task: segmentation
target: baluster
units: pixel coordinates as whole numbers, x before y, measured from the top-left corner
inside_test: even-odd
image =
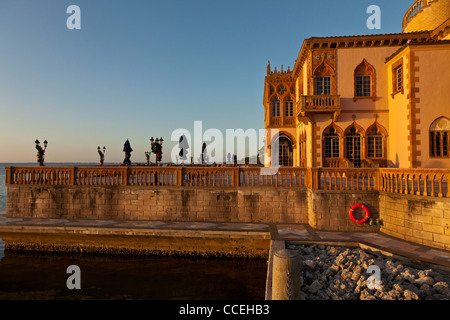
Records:
[[[435,175],[432,175],[431,180],[431,196],[435,197]]]

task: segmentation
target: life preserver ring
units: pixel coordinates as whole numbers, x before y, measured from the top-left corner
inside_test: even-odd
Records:
[[[368,221],[370,216],[370,213],[367,207],[362,204],[358,203],[356,203],[351,207],[349,211],[349,215],[352,221],[358,224],[360,224],[364,223]],[[356,208],[362,208],[365,212],[366,214],[364,218],[360,220],[356,219],[355,218],[353,214]]]

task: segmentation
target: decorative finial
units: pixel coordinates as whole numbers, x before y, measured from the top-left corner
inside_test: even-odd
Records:
[[[281,64],[281,73],[283,73],[283,64]]]
[[[270,64],[270,60],[268,60],[267,69],[267,74],[268,76],[271,72]]]

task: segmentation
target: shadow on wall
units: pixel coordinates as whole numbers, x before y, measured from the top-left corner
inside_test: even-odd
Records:
[[[388,162],[388,167],[391,168],[400,168],[399,159],[398,153],[396,153],[395,163],[394,161],[393,163],[390,159]]]

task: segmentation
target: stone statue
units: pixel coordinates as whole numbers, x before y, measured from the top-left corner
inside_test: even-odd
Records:
[[[123,164],[127,165],[131,165],[131,159],[130,161],[131,153],[133,150],[130,145],[130,143],[128,139],[127,139],[124,145],[123,151],[125,152],[125,160],[124,158]]]

